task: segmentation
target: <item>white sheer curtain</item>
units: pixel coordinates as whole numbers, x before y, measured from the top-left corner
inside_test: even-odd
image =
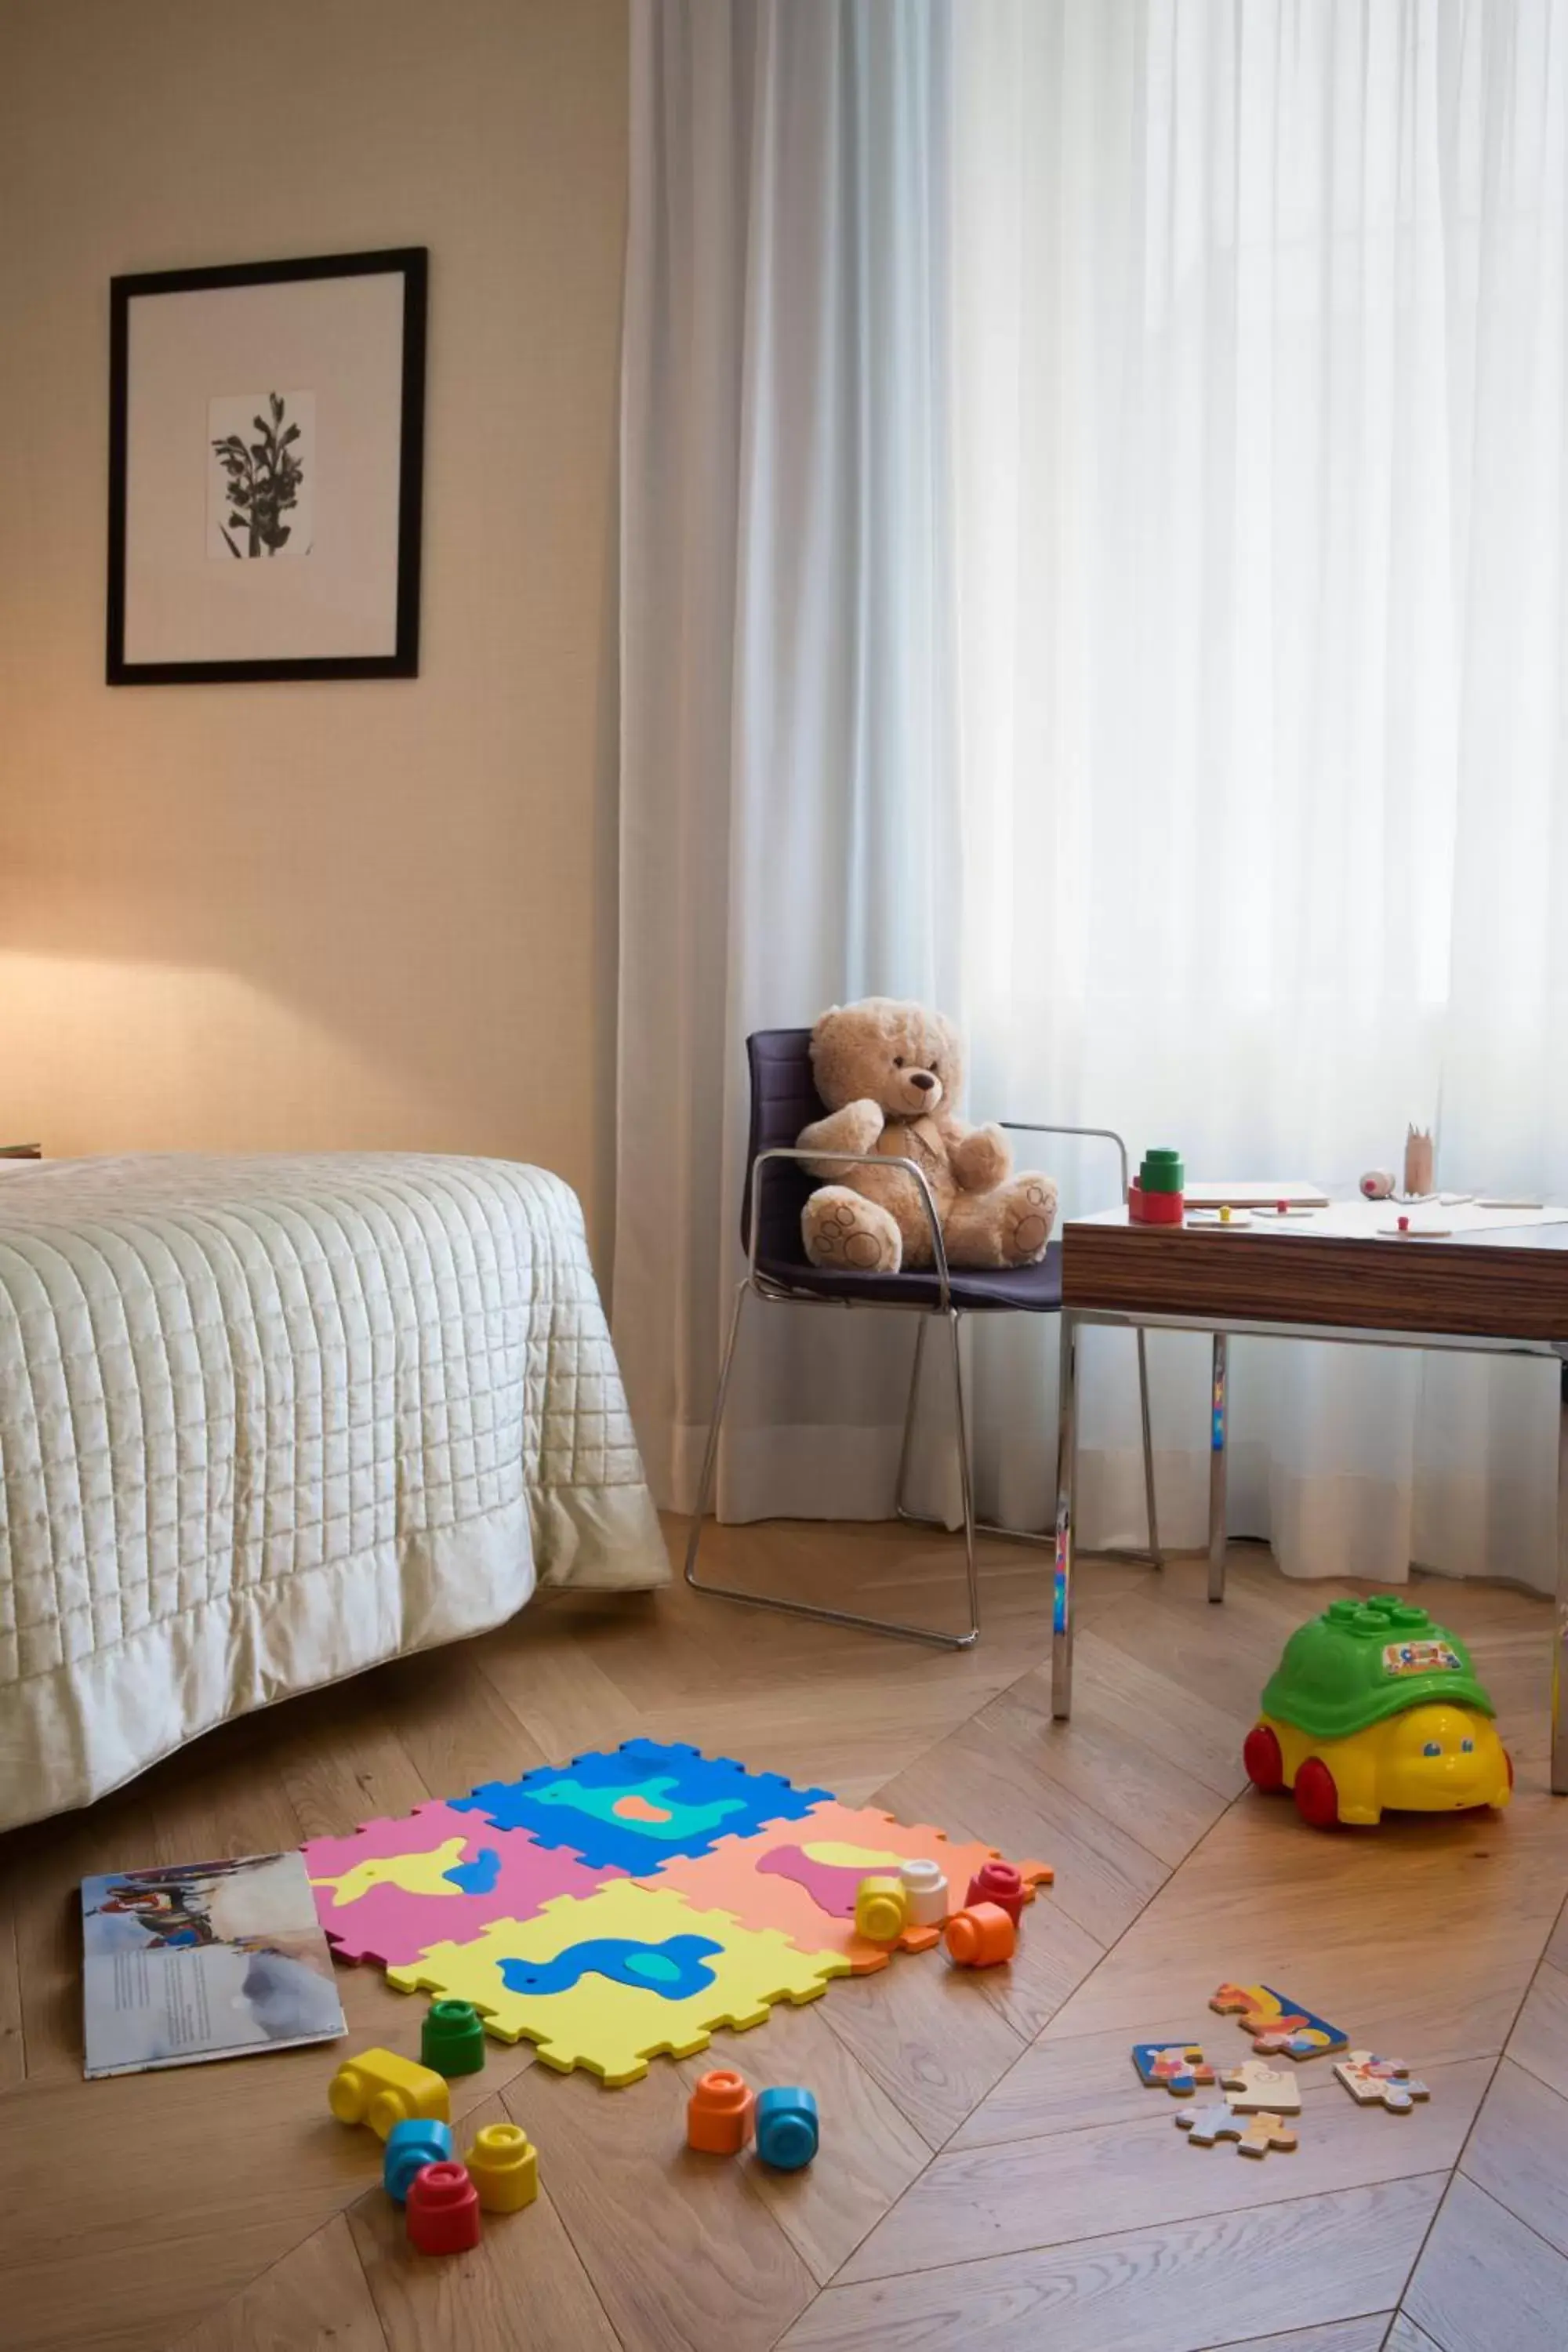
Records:
[[[932,996],[967,1023],[975,1110],[1119,1126],[1137,1144],[1174,1140],[1195,1169],[1308,1172],[1338,1183],[1396,1155],[1406,1118],[1436,1119],[1444,1181],[1568,1190],[1558,935],[1568,896],[1568,5],[1556,0],[973,0],[668,1],[637,13],[626,381],[622,1087],[616,1328],[653,1471],[671,1501],[688,1496],[731,1276],[746,1032],[871,988]],[[1271,1539],[1288,1570],[1400,1579],[1410,1562],[1548,1581],[1554,1397],[1543,1369],[1254,1344],[1236,1355],[1232,1528]],[[735,1407],[720,1497],[725,1513],[886,1511],[908,1338],[769,1309]],[[982,1483],[1009,1517],[1043,1520],[1051,1480],[1052,1326],[979,1333],[973,1358]],[[1139,1535],[1131,1347],[1109,1335],[1091,1346],[1084,1504],[1091,1540]],[[1167,1540],[1202,1538],[1202,1344],[1155,1343],[1155,1429]],[[1094,1171],[1051,1154],[1080,1198]]]

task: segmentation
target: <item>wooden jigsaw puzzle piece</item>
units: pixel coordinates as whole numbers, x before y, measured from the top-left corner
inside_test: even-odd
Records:
[[[1333,2074],[1359,2104],[1382,2104],[1391,2113],[1409,2113],[1415,2101],[1430,2098],[1429,2088],[1422,2081],[1410,2077],[1408,2067],[1402,2063],[1385,2059],[1367,2051],[1350,2051],[1344,2060],[1335,2063]]]
[[[1300,2086],[1294,2074],[1251,2058],[1234,2066],[1221,2066],[1217,2072],[1231,2105],[1237,2113],[1300,2114],[1301,2100]]]
[[[1244,2132],[1250,2127],[1226,2105],[1215,2105],[1205,2107],[1184,2111],[1173,2116],[1176,2126],[1187,2133],[1193,2145],[1212,2146],[1219,2139],[1227,2137],[1240,2141]]]
[[[1199,2044],[1133,2044],[1132,2062],[1145,2087],[1162,2087],[1177,2096],[1190,2096],[1198,2085],[1212,2085],[1215,2079],[1215,2070]]]
[[[1294,2152],[1299,2145],[1297,2133],[1277,2114],[1264,2112],[1254,2116],[1239,2137],[1237,2146],[1239,2154],[1261,2159],[1274,2147],[1283,2152]]]
[[[1287,2055],[1299,2062],[1345,2048],[1348,2035],[1275,1990],[1262,1985],[1241,1985],[1226,1982],[1217,1987],[1208,2005],[1219,2014],[1237,2014],[1243,2032],[1251,2036],[1254,2052],[1264,2056]]]

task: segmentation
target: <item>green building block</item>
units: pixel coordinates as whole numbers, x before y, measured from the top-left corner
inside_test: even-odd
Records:
[[[425,2018],[422,2032],[421,2056],[424,2064],[450,2079],[481,2070],[485,2063],[485,2032],[478,2011],[468,2001],[453,1999],[434,2000]]]
[[[1155,1148],[1145,1151],[1140,1171],[1139,1184],[1144,1193],[1179,1193],[1184,1189],[1184,1165],[1178,1152],[1171,1148]]]

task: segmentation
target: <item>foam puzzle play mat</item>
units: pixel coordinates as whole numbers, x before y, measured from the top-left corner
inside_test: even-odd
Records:
[[[940,1941],[945,1922],[968,1922],[973,1887],[1011,1889],[1014,1915],[1053,1874],[1037,1861],[1004,1864],[995,1848],[838,1801],[832,1794],[683,1746],[640,1739],[500,1781],[304,1848],[321,1920],[340,1960],[380,1965],[395,1988],[471,2002],[497,2039],[534,2042],[542,2060],[563,2071],[583,2066],[614,2087],[642,2078],[652,2056],[687,2057],[706,2047],[715,2028],[759,2025],[777,2000],[800,2003],[821,1996],[833,1978],[884,1969],[896,1951],[922,1951]],[[916,1890],[881,1911],[872,1887]]]

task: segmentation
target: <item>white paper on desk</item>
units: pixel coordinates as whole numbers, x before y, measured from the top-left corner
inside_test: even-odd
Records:
[[[1568,1223],[1568,1206],[1547,1205],[1532,1210],[1485,1210],[1471,1202],[1442,1206],[1435,1200],[1412,1208],[1394,1202],[1357,1200],[1334,1202],[1310,1215],[1272,1221],[1264,1216],[1250,1228],[1308,1236],[1347,1238],[1394,1238],[1401,1214],[1409,1217],[1411,1236],[1418,1240],[1425,1230],[1430,1229],[1433,1236],[1458,1239],[1476,1233],[1513,1231]]]

